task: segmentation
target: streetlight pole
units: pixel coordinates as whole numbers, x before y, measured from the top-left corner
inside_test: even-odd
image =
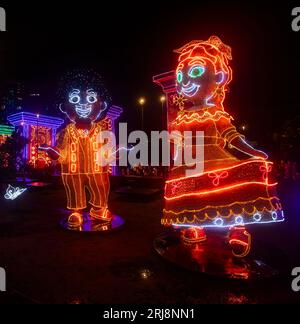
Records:
[[[39,114],[36,115],[37,119],[37,123],[36,138],[36,157],[35,162],[34,164],[36,168],[37,166],[38,154],[39,150],[38,152],[39,146]]]
[[[141,107],[141,127],[143,131],[144,129],[144,110],[145,98],[142,97],[139,99],[139,103]]]
[[[164,106],[166,99],[166,98],[163,94],[160,98],[162,112],[161,110],[161,118],[162,130],[164,130],[164,125],[165,127],[164,122]]]
[[[141,105],[141,127],[143,131],[144,129],[144,107],[145,106]]]

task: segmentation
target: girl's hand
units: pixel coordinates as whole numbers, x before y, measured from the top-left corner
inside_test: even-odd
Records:
[[[268,159],[268,155],[262,151],[258,150],[253,150],[255,151],[254,154],[251,154],[255,157],[264,159]]]
[[[267,157],[269,156],[265,153],[259,150],[254,149],[253,147],[246,142],[245,141],[242,137],[237,137],[233,139],[229,144],[238,150],[244,153],[253,157],[265,159],[269,158]]]

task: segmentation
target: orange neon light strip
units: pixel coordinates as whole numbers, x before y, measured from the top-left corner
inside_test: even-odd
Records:
[[[71,164],[71,172],[74,173],[75,173],[77,168],[76,169],[76,164]]]

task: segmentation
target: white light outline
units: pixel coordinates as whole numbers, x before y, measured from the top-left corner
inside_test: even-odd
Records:
[[[244,220],[242,216],[240,215],[239,215],[235,217],[235,224],[239,225],[243,225],[244,224]]]
[[[224,220],[221,218],[219,217],[214,220],[215,226],[220,227],[222,227],[224,223]],[[217,224],[218,221],[221,221],[221,224]]]
[[[38,149],[43,150],[47,150],[45,151],[51,150],[60,156],[61,156],[61,154],[53,148],[51,147],[40,147],[39,145]]]
[[[76,105],[75,106],[75,110],[77,114],[80,118],[84,118],[85,119],[89,117],[92,111],[92,105],[90,104],[78,104]]]
[[[14,187],[9,184],[6,190],[6,193],[4,194],[4,198],[8,200],[14,200],[21,195],[21,194],[27,190],[27,188],[24,188]]]
[[[188,82],[186,85],[182,84],[181,91],[177,92],[180,94],[186,95],[185,96],[190,98],[194,96],[199,90],[201,86],[196,84],[189,81]]]
[[[173,227],[179,227],[196,228],[216,228],[214,227],[223,228],[229,228],[236,225],[237,224],[231,224],[219,226],[215,225],[200,225],[182,224],[172,224]],[[246,225],[261,224],[267,224],[281,222],[285,221],[284,217],[283,219],[278,220],[274,220],[259,222],[245,222],[241,225]]]
[[[69,94],[69,103],[73,104],[77,104],[80,103],[81,97],[79,96],[80,92],[80,90],[78,89],[73,89]],[[78,101],[77,102],[73,102],[72,99],[74,98],[77,97],[78,99]]]
[[[89,104],[93,104],[97,102],[98,100],[97,96],[97,92],[96,92],[92,89],[90,89],[86,91],[87,94],[86,99]],[[89,99],[89,97],[92,97],[96,100],[91,102]]]
[[[272,218],[275,222],[277,220],[278,216],[276,212],[274,210],[272,213]],[[274,216],[275,214],[275,218]]]
[[[262,218],[262,215],[259,213],[255,213],[253,216],[254,221],[256,222],[260,222]],[[257,216],[260,218],[255,217]]]

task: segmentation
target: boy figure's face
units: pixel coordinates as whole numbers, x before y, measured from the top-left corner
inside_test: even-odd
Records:
[[[74,105],[74,107],[75,111],[79,118],[88,118],[91,114],[92,113],[94,104],[96,104],[98,100],[97,95],[97,94],[93,89],[89,89],[85,91],[82,92],[78,89],[73,89],[69,94],[69,103],[73,105]]]
[[[97,93],[94,89],[72,89],[68,95],[68,101],[61,107],[61,111],[67,114],[70,120],[77,124],[83,123],[86,124],[91,123],[96,120],[101,118],[102,113],[107,109],[107,103],[101,100]]]

